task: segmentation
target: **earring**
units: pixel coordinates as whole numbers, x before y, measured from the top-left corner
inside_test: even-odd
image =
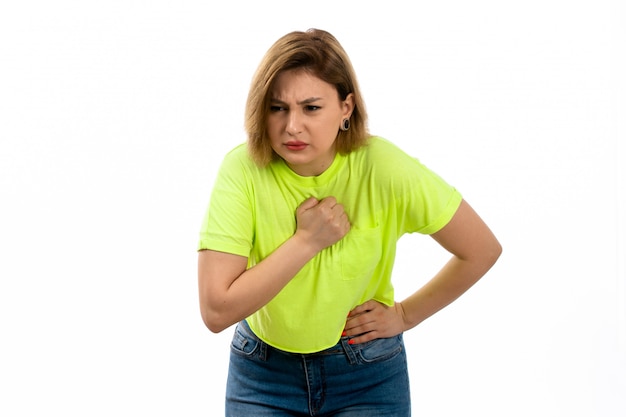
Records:
[[[348,131],[350,127],[350,120],[347,118],[343,120],[340,129],[343,131]]]

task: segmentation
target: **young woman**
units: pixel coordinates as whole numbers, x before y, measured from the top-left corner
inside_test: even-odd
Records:
[[[350,60],[338,41],[326,31],[313,30],[286,34],[268,50],[253,79],[246,107],[247,146],[240,145],[227,154],[217,176],[201,231],[199,246],[199,293],[202,318],[210,331],[219,332],[237,323],[232,342],[226,397],[226,416],[410,416],[408,373],[402,335],[447,305],[471,287],[490,269],[502,251],[494,235],[455,188],[388,141],[368,134],[365,107]],[[396,303],[391,279],[397,241],[405,232],[427,234],[452,254],[448,263],[424,286],[404,300]]]

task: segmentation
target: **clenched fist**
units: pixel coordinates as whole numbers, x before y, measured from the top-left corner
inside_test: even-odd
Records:
[[[319,251],[335,243],[344,237],[350,231],[350,223],[342,205],[338,203],[334,197],[328,197],[321,200],[311,197],[303,202],[296,210],[296,218],[297,222],[296,235],[299,235],[312,245]]]

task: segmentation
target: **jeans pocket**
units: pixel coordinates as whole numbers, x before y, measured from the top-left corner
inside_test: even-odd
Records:
[[[244,327],[244,324],[240,323],[236,326],[231,345],[231,350],[235,353],[242,355],[249,356],[253,354],[257,349],[259,347],[260,341],[250,330]]]
[[[403,351],[403,343],[402,334],[394,337],[377,339],[359,345],[358,356],[363,363],[373,363],[385,361],[393,358]]]

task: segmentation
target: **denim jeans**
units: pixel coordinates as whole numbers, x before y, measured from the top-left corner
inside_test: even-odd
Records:
[[[365,417],[380,417],[385,416],[410,417],[410,396],[407,364],[402,335],[385,339],[378,339],[361,344],[350,345],[345,336],[332,348],[314,354],[297,354],[285,352],[271,347],[256,337],[244,321],[237,325],[232,341],[226,393],[226,417],[304,416]]]

